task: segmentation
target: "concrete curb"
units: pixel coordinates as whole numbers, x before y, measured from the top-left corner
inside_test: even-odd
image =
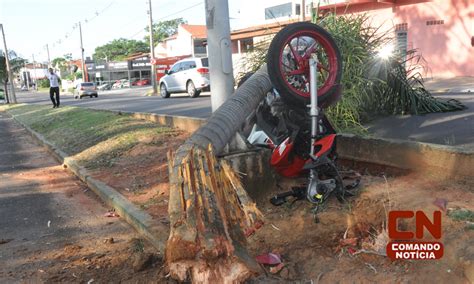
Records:
[[[337,151],[340,158],[348,160],[365,162],[408,170],[419,171],[430,171],[440,173],[444,176],[457,177],[473,177],[474,167],[474,150],[470,150],[460,147],[446,146],[428,143],[390,139],[380,138],[365,138],[353,135],[345,134],[338,135],[337,146]]]
[[[46,147],[49,153],[65,167],[78,177],[108,205],[112,207],[131,225],[142,235],[156,248],[162,253],[164,253],[166,242],[168,238],[168,228],[159,225],[159,221],[154,221],[150,215],[136,206],[122,195],[118,191],[104,183],[92,177],[86,169],[78,164],[76,160],[68,156],[68,155],[46,140],[43,136],[24,124],[13,115],[9,114],[20,124],[21,124],[38,143]]]
[[[166,115],[150,113],[139,112],[110,110],[90,108],[93,109],[91,110],[109,112],[119,114],[127,114],[132,116],[133,118],[140,119],[156,123],[162,126],[174,127],[189,133],[193,133],[203,125],[207,123],[207,119],[181,116]]]

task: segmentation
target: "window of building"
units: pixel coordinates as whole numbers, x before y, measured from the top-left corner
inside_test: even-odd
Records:
[[[402,23],[400,24],[396,24],[395,27],[395,31],[407,31],[408,27],[408,24],[406,23]]]
[[[232,53],[234,54],[238,53],[238,40],[233,40],[231,41],[231,45]]]
[[[291,2],[283,4],[266,8],[265,9],[265,19],[267,20],[274,19],[282,17],[291,17],[292,15],[292,4]]]
[[[311,13],[312,3],[309,4],[305,6],[305,11],[306,15],[310,15]]]
[[[242,39],[240,40],[241,44],[241,51],[242,53],[252,51],[253,49],[254,44],[253,42],[253,38],[248,38],[246,39]]]
[[[444,20],[429,20],[431,21],[427,21],[426,24],[427,26],[436,25],[444,25]]]
[[[395,49],[397,53],[398,52],[402,59],[405,60],[407,55],[408,44],[407,37],[407,31],[397,31],[396,34],[396,45]]]
[[[295,7],[295,15],[300,15],[301,13],[301,6],[300,4],[296,4]]]
[[[202,39],[194,39],[194,54],[195,56],[200,55],[205,55],[207,54],[206,45],[204,44],[206,40]]]

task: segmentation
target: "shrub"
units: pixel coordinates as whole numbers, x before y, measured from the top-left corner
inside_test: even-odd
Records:
[[[386,59],[379,56],[379,51],[385,46],[393,43],[392,31],[380,32],[380,27],[374,27],[370,25],[370,18],[366,15],[338,16],[329,14],[322,18],[313,17],[313,22],[323,27],[331,33],[339,47],[343,60],[343,73],[341,83],[343,87],[343,95],[341,100],[325,112],[337,130],[358,133],[366,132],[362,124],[379,115],[408,114],[417,114],[461,110],[466,107],[456,100],[444,100],[435,98],[424,88],[422,75],[420,71],[423,67],[423,60],[417,50],[410,50],[405,54],[394,54]],[[270,40],[259,42],[253,52],[247,54],[243,61],[245,72],[238,74],[237,79],[247,72],[256,71],[264,63]]]
[[[39,88],[48,88],[50,87],[50,83],[48,79],[39,79],[38,81],[37,79],[37,84]]]

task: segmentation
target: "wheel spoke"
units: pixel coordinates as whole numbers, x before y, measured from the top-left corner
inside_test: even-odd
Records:
[[[302,58],[304,59],[308,59],[311,53],[314,49],[317,44],[317,42],[315,39],[314,41],[310,46],[306,48],[303,54]]]
[[[288,44],[289,47],[297,65],[298,65],[301,60],[301,57],[291,44],[291,40]]]
[[[301,75],[305,73],[303,69],[298,69],[294,70],[287,72],[286,73],[288,76]]]

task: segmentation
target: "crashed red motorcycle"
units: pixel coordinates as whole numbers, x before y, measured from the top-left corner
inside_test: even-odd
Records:
[[[336,165],[336,131],[323,112],[326,108],[337,103],[341,97],[342,91],[340,83],[342,72],[342,59],[335,41],[327,31],[314,24],[301,22],[288,25],[276,34],[270,45],[267,56],[268,73],[274,88],[256,110],[256,123],[248,139],[251,144],[272,149],[270,164],[278,173],[285,177],[297,177],[308,175],[307,183],[303,186],[293,187],[291,191],[278,194],[270,200],[273,205],[281,205],[291,196],[297,199],[306,199],[316,205],[316,210],[333,192],[341,202],[347,197],[354,194],[361,178],[355,173],[341,172]],[[347,185],[344,180],[350,177],[351,183]]]

